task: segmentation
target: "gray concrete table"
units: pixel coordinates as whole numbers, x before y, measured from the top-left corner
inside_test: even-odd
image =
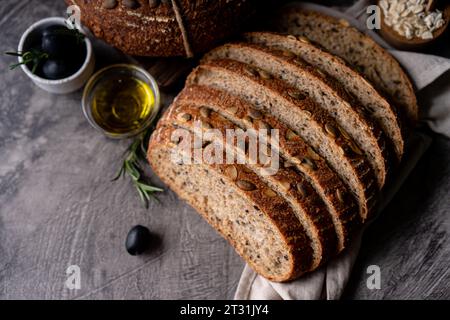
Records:
[[[110,140],[95,132],[84,119],[80,104],[80,92],[62,96],[51,95],[35,87],[20,70],[8,71],[11,58],[1,56],[0,61],[0,298],[84,299],[177,299],[181,298],[204,299],[232,298],[244,264],[226,242],[222,239],[190,208],[169,191],[160,196],[161,203],[151,202],[149,209],[143,209],[130,183],[125,180],[119,183],[110,182],[128,142]],[[345,298],[449,298],[449,215],[450,141],[437,136],[431,147],[387,210],[367,231]],[[34,21],[48,16],[63,15],[64,7],[62,1],[1,0],[0,5],[0,21],[1,51],[14,49],[22,32]],[[128,256],[124,248],[124,240],[129,228],[137,223],[148,226],[159,238],[152,251],[141,257]],[[366,286],[366,267],[372,264],[380,265],[382,272],[382,286],[380,290],[369,291]],[[65,287],[66,270],[69,265],[79,265],[81,273],[81,289],[72,291]],[[154,183],[161,183],[153,176]]]

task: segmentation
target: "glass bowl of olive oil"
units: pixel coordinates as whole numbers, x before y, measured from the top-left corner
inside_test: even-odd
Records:
[[[136,135],[148,128],[155,118],[159,111],[160,105],[160,95],[157,83],[153,77],[144,69],[134,65],[128,64],[115,64],[102,69],[92,76],[85,87],[82,101],[83,111],[90,124],[95,128],[102,132],[107,136],[113,138],[128,138]]]

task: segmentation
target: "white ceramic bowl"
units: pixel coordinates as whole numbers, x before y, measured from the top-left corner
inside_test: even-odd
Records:
[[[91,41],[85,36],[86,52],[86,58],[82,66],[77,72],[66,78],[54,80],[45,79],[34,74],[31,71],[26,65],[21,65],[22,69],[29,78],[39,87],[49,92],[57,94],[63,94],[73,92],[81,88],[88,80],[94,71],[95,63],[95,58],[93,52]],[[51,25],[65,25],[65,19],[61,17],[49,17],[41,20],[33,24],[25,31],[20,40],[18,48],[18,51],[21,52],[28,46],[34,35],[36,35],[39,30]],[[22,57],[19,57],[19,62],[22,62]],[[85,33],[83,29],[79,31]]]

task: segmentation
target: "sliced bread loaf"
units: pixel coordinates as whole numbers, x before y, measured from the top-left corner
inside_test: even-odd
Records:
[[[258,74],[257,70],[246,64],[231,60],[215,60],[199,66],[188,78],[187,83],[191,85],[206,85],[224,90],[252,103],[255,107],[273,115],[276,119],[284,123],[292,129],[287,138],[292,141],[297,134],[301,137],[325,159],[328,163],[341,177],[347,184],[358,199],[361,215],[365,219],[375,203],[377,192],[374,174],[361,151],[345,130],[337,124],[333,118],[324,110],[315,105],[313,101],[285,83],[276,79],[266,79]]]
[[[330,52],[340,57],[357,68],[363,74],[379,89],[386,93],[407,117],[412,124],[416,124],[418,117],[418,107],[413,87],[410,80],[397,61],[384,49],[368,36],[351,27],[348,21],[340,20],[318,12],[298,8],[286,7],[279,12],[274,19],[274,27],[278,31],[297,36],[303,36],[318,44]]]
[[[254,174],[243,165],[232,164],[210,165],[205,163],[193,165],[187,165],[180,161],[174,164],[174,156],[180,156],[185,148],[177,148],[183,141],[187,142],[192,135],[187,131],[182,139],[174,127],[159,126],[152,135],[148,151],[148,159],[153,169],[169,187],[193,207],[225,238],[233,245],[236,250],[249,264],[258,273],[272,281],[287,281],[295,278],[311,269],[313,258],[313,251],[305,231],[288,204]],[[232,175],[226,173],[233,171]]]
[[[259,176],[261,180],[265,183],[281,197],[287,201],[305,229],[315,251],[312,268],[316,269],[321,263],[328,260],[338,252],[337,235],[333,219],[322,200],[304,177],[292,167],[286,169],[283,165],[283,160],[271,156],[273,151],[263,149],[263,145],[258,140],[259,135],[254,132],[244,131],[225,118],[220,114],[205,106],[200,108],[186,104],[182,104],[178,101],[170,107],[175,112],[168,112],[164,118],[160,121],[161,125],[165,124],[189,130],[194,133],[197,129],[202,135],[203,143],[211,143],[203,149],[209,155],[215,153],[216,149],[226,150],[233,160],[241,156],[245,161],[247,167]],[[242,141],[246,141],[248,145],[241,149],[238,144],[239,134]],[[268,166],[272,166],[273,172],[268,175]],[[254,141],[256,145],[250,146],[250,140]],[[249,149],[253,147],[254,155]],[[257,155],[260,150],[263,154]]]
[[[357,202],[339,176],[329,168],[325,160],[316,153],[312,147],[307,145],[298,135],[294,141],[286,139],[290,129],[273,117],[263,111],[254,109],[253,105],[235,96],[214,88],[203,86],[188,86],[180,93],[175,103],[180,105],[185,104],[193,105],[199,109],[204,108],[211,109],[241,128],[248,129],[276,129],[279,133],[277,143],[271,144],[271,135],[267,139],[272,149],[278,148],[278,152],[284,164],[281,168],[289,168],[293,167],[303,174],[304,178],[309,182],[325,203],[334,223],[338,237],[339,251],[347,247],[354,235],[361,225],[361,219],[359,215]],[[310,166],[311,162],[315,165]]]
[[[376,174],[378,184],[380,188],[384,185],[389,166],[388,160],[389,156],[384,134],[379,127],[365,112],[361,105],[346,92],[339,83],[316,68],[311,66],[290,51],[284,51],[269,49],[259,45],[244,43],[231,43],[219,47],[206,54],[202,61],[208,61],[216,59],[230,59],[246,63],[255,68],[263,71],[263,75],[267,77],[275,77],[283,80],[298,91],[309,97],[319,106],[328,112],[349,135],[365,155]]]
[[[244,34],[244,39],[249,42],[273,48],[290,52],[300,57],[308,63],[337,80],[349,93],[353,95],[382,128],[394,148],[397,160],[400,161],[404,151],[404,142],[406,139],[406,133],[397,113],[397,109],[384,98],[369,82],[342,59],[327,52],[312,44],[304,37],[287,36],[270,32],[253,32]]]

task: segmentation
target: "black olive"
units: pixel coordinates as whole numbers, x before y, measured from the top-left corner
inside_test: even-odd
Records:
[[[51,58],[63,58],[71,55],[75,51],[79,49],[80,45],[77,41],[76,37],[69,35],[60,34],[62,35],[55,34],[57,35],[51,35],[43,36],[41,42],[41,47],[42,51],[49,54]]]
[[[126,239],[126,249],[130,255],[138,255],[142,253],[148,249],[150,245],[151,241],[151,234],[148,228],[138,225],[132,228],[129,232]]]
[[[45,27],[41,32],[42,37],[43,37],[51,35],[59,34],[63,32],[67,32],[65,31],[69,29],[68,28],[62,25],[52,25]]]
[[[65,78],[69,76],[73,73],[68,63],[62,60],[57,60],[49,59],[44,62],[42,66],[42,71],[41,71],[44,78],[52,80],[60,79]]]

